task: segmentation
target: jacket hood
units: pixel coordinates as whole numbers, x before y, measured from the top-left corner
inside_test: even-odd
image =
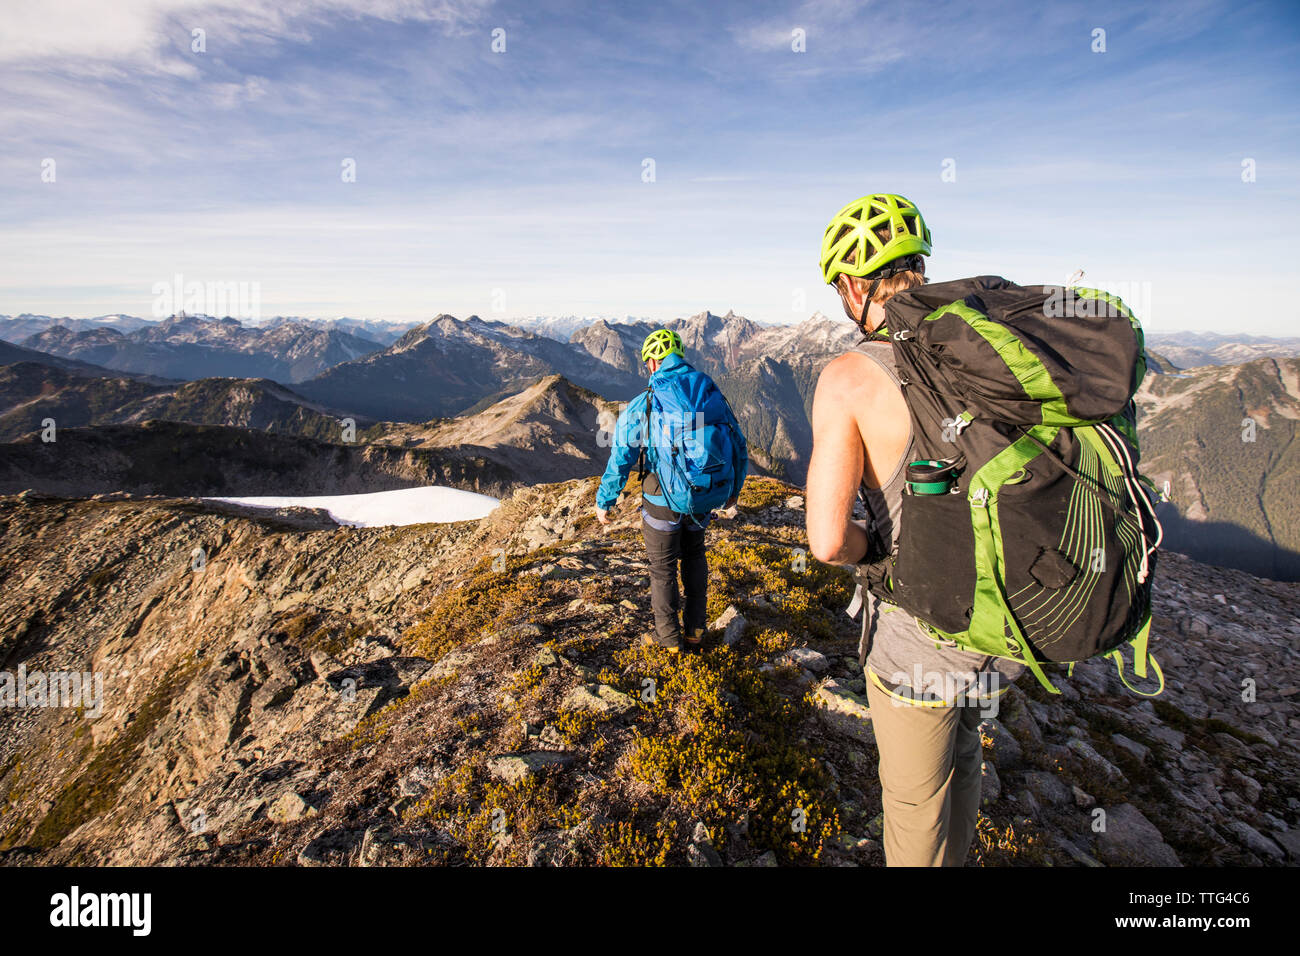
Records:
[[[663,359],[658,370],[651,375],[649,380],[650,384],[661,378],[677,374],[684,370],[691,370],[692,368],[683,357],[673,353]]]

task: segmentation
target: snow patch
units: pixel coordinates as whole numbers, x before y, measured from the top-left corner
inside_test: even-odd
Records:
[[[428,486],[390,491],[336,496],[211,498],[205,499],[262,508],[302,507],[323,509],[339,524],[357,527],[397,526],[424,523],[443,523],[481,519],[495,509],[499,503],[497,498],[443,486]]]

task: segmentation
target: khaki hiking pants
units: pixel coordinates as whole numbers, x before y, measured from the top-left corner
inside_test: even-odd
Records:
[[[884,816],[883,840],[887,866],[963,866],[974,836],[981,793],[982,746],[978,727],[982,719],[979,706],[927,706],[899,701],[876,683],[870,670],[866,671],[867,696],[880,759],[879,768]]]

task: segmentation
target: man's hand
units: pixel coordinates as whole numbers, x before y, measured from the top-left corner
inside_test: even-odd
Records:
[[[608,509],[597,507],[596,510],[596,515],[598,522],[602,525],[608,525],[611,523],[608,515]]]
[[[735,517],[736,513],[737,497],[731,497],[721,508],[711,512],[712,517],[722,519],[730,519]]]

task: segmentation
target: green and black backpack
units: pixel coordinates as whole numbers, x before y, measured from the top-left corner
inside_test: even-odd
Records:
[[[893,296],[886,305],[888,336],[912,421],[916,460],[909,465],[897,543],[887,555],[881,542],[859,571],[859,580],[877,596],[912,613],[931,635],[977,653],[1019,660],[1053,693],[1060,693],[1043,673],[1043,662],[1075,662],[1104,654],[1113,657],[1125,686],[1148,697],[1163,691],[1163,674],[1148,653],[1152,584],[1160,532],[1149,483],[1139,473],[1134,394],[1145,373],[1144,339],[1139,322],[1121,300],[1098,290],[1058,286],[1020,286],[998,276],[983,277],[922,286]],[[1160,687],[1148,695],[1125,680],[1122,648],[1130,643],[1134,650],[1134,672],[1143,679],[1151,662]]]

